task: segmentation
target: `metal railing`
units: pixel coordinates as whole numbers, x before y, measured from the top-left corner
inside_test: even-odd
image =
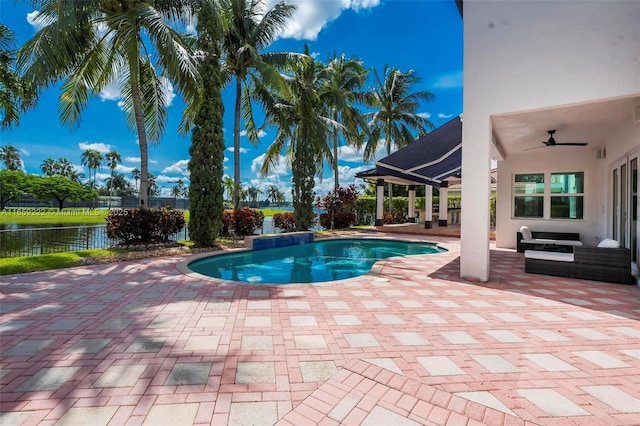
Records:
[[[117,240],[108,238],[105,225],[87,225],[81,226],[60,227],[11,229],[0,230],[0,258],[31,256],[53,253],[109,248],[117,245]],[[188,240],[187,226],[181,231],[169,237],[173,240]]]

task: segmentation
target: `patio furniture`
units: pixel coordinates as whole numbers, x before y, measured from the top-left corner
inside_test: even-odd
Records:
[[[526,250],[537,250],[558,251],[571,252],[574,247],[578,246],[582,246],[579,233],[557,232],[549,232],[531,231],[526,227],[523,226],[517,234],[517,252],[523,252]]]
[[[533,250],[525,250],[525,272],[532,273],[618,283],[630,284],[634,282],[631,272],[631,253],[629,248],[590,247],[574,246],[573,253],[567,253]]]

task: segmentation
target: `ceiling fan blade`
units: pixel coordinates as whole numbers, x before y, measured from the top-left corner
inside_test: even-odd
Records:
[[[556,143],[555,145],[572,146],[585,146],[589,144],[587,143]]]

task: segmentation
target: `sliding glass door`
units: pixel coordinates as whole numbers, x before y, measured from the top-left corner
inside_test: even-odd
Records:
[[[640,264],[640,230],[638,227],[638,212],[639,208],[638,191],[638,168],[640,160],[640,152],[635,152],[614,165],[611,176],[612,190],[612,214],[611,218],[612,234],[613,238],[619,241],[621,246],[631,249],[632,253],[632,259],[637,265]]]

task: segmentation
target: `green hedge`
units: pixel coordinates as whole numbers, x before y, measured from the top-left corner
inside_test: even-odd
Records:
[[[360,196],[355,204],[354,209],[356,216],[356,225],[370,225],[375,223],[376,209],[376,197],[372,196]],[[394,197],[392,205],[394,213],[394,223],[398,223],[398,213],[406,215],[408,211],[408,197]],[[448,197],[448,208],[460,208],[461,204],[461,197],[457,196]],[[415,202],[417,210],[424,210],[425,206],[425,197],[416,197]],[[439,197],[435,195],[432,199],[432,206],[439,206]],[[388,198],[385,197],[383,207],[386,213],[388,207]]]

